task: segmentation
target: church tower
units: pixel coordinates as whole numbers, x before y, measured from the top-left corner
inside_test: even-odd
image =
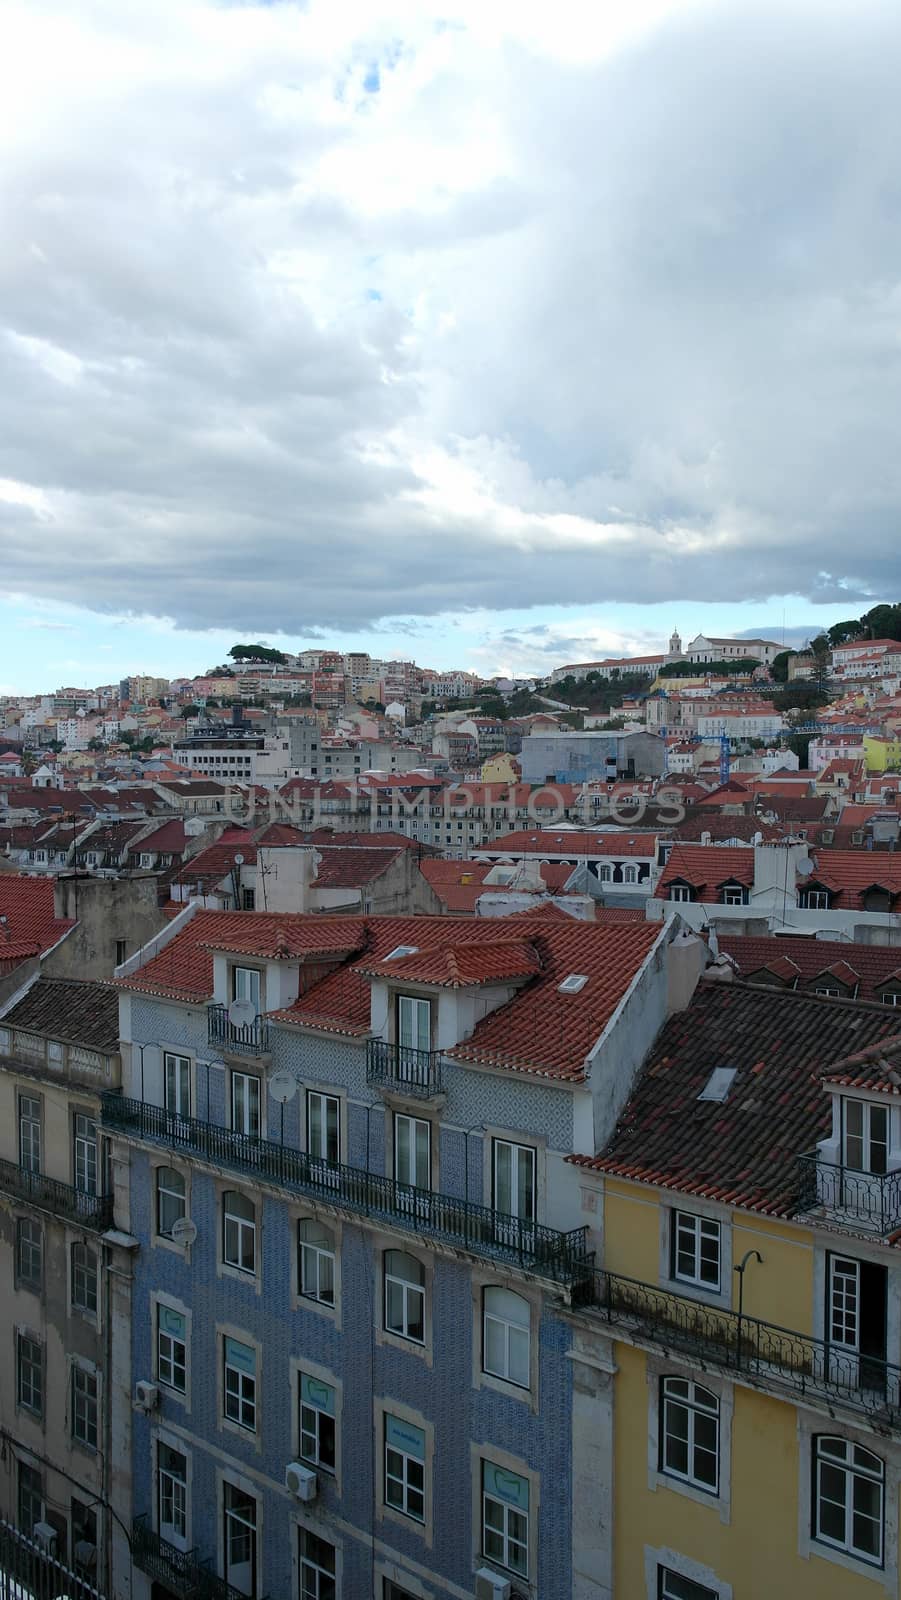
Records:
[[[675,629],[669,641],[668,655],[667,659],[670,661],[677,660],[682,658],[682,642],[678,631]]]

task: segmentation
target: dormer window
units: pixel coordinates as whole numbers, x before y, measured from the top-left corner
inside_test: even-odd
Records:
[[[397,1042],[401,1049],[429,1051],[431,1047],[431,1001],[405,995],[397,995],[396,1006]]]
[[[261,1006],[261,973],[256,969],[235,966],[232,970],[232,1000],[248,1002],[253,1008],[254,1016],[260,1015]]]
[[[865,890],[863,897],[864,909],[869,912],[890,912],[892,897],[890,891],[878,884],[874,884]]]
[[[695,898],[695,892],[690,885],[683,883],[673,883],[670,887],[670,893],[669,897],[672,902],[679,903],[683,903],[692,902]]]
[[[742,886],[735,883],[728,883],[723,886],[721,893],[721,903],[728,906],[744,906],[748,904],[748,891]]]
[[[844,1165],[853,1170],[883,1176],[887,1171],[888,1143],[888,1107],[845,1097],[842,1103],[843,1134],[842,1149]]]
[[[901,985],[886,986],[879,994],[879,998],[882,1004],[891,1007],[901,1007]]]
[[[824,888],[815,886],[802,889],[799,899],[799,904],[802,909],[818,911],[824,911],[829,909],[831,897],[830,891]]]

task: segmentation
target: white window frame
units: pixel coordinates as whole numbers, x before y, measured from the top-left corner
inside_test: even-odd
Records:
[[[807,889],[802,892],[802,904],[801,908],[814,911],[823,911],[829,909],[829,892],[824,889]]]
[[[298,1524],[298,1567],[300,1600],[331,1600],[338,1595],[339,1555],[338,1547],[330,1540],[323,1537],[317,1529]],[[318,1552],[307,1553],[306,1540],[315,1541],[317,1546],[324,1546],[331,1550],[333,1558],[331,1571],[319,1564]]]
[[[306,1094],[306,1132],[307,1152],[312,1159],[320,1161],[331,1167],[340,1165],[342,1157],[341,1120],[341,1101],[339,1096],[321,1090],[308,1088]]]
[[[72,1125],[73,1155],[73,1186],[78,1191],[95,1197],[98,1192],[98,1139],[96,1118],[83,1111],[74,1111]]]
[[[405,1112],[395,1112],[393,1120],[393,1136],[394,1178],[397,1183],[413,1188],[431,1190],[432,1184],[432,1126],[430,1120]],[[423,1131],[425,1136],[424,1151],[421,1141]],[[401,1134],[402,1129],[406,1137],[402,1141]]]
[[[425,1430],[420,1424],[412,1424],[394,1412],[386,1410],[383,1417],[382,1484],[382,1499],[384,1505],[398,1516],[422,1526],[426,1525],[427,1515],[426,1495],[427,1443]],[[389,1420],[404,1427],[413,1428],[423,1436],[423,1452],[421,1457],[400,1447],[397,1441],[389,1442]],[[389,1481],[400,1487],[400,1499],[389,1499],[388,1491]],[[419,1496],[422,1501],[421,1513],[411,1509]]]
[[[714,1500],[719,1497],[721,1473],[721,1410],[719,1397],[707,1387],[682,1374],[670,1373],[660,1378],[659,1425],[660,1448],[659,1470],[662,1477],[676,1479],[691,1486]],[[684,1472],[667,1460],[670,1441],[685,1444],[687,1467]],[[702,1457],[712,1453],[714,1465],[713,1483],[696,1470],[699,1453]],[[714,1444],[712,1450],[697,1440],[698,1422],[711,1424],[714,1431]],[[685,1421],[684,1437],[671,1426],[675,1411],[684,1413]],[[676,1385],[685,1387],[684,1395],[677,1392]]]
[[[234,965],[231,972],[231,993],[234,1000],[246,1001],[253,1005],[255,1016],[260,1015],[262,1008],[262,974],[259,969]]]
[[[424,1347],[427,1341],[427,1271],[425,1265],[408,1251],[395,1248],[383,1251],[382,1262],[383,1331],[395,1338]],[[389,1263],[389,1257],[401,1257],[413,1263],[421,1275],[421,1281],[417,1282],[401,1276],[397,1268],[401,1263]],[[389,1285],[400,1299],[401,1315],[396,1326],[389,1323]],[[421,1321],[422,1335],[412,1331],[417,1325]]]
[[[247,1138],[261,1138],[263,1133],[262,1114],[262,1085],[260,1076],[240,1069],[229,1069],[229,1105],[232,1131]]]
[[[44,1249],[44,1231],[40,1222],[34,1217],[20,1215],[15,1218],[15,1280],[17,1284],[34,1292],[39,1292],[43,1283]],[[23,1271],[23,1257],[27,1251],[31,1266],[37,1259],[37,1272]],[[36,1231],[37,1243],[33,1236],[25,1240],[22,1233],[26,1228],[32,1236]]]
[[[538,1153],[535,1146],[499,1136],[493,1136],[491,1147],[491,1184],[492,1206],[495,1211],[527,1224],[536,1223],[538,1214]],[[509,1207],[499,1204],[499,1157],[502,1151],[510,1151],[510,1172],[509,1177],[510,1203]],[[519,1170],[520,1165],[531,1166],[531,1205],[523,1206],[520,1192],[521,1182]],[[530,1161],[524,1161],[523,1157],[529,1157]]]
[[[339,1397],[335,1384],[328,1382],[302,1366],[298,1371],[298,1457],[334,1478],[337,1473],[339,1413]],[[330,1391],[332,1410],[317,1402],[316,1387]],[[327,1461],[328,1449],[323,1456],[323,1429],[327,1435],[331,1431],[331,1462]]]
[[[187,1398],[189,1382],[189,1359],[190,1327],[188,1314],[179,1308],[159,1300],[154,1304],[154,1328],[157,1382],[171,1393],[183,1398]],[[181,1318],[184,1325],[182,1336],[163,1325],[167,1314]],[[177,1381],[180,1375],[182,1382]]]
[[[17,1096],[19,1166],[24,1171],[39,1175],[42,1165],[42,1102],[40,1097],[20,1090]]]
[[[719,1578],[711,1568],[668,1547],[655,1548],[645,1545],[644,1550],[645,1588],[646,1600],[660,1600],[661,1592],[666,1596],[666,1590],[662,1588],[663,1573],[669,1573],[686,1583],[695,1584],[698,1596],[710,1596],[712,1600],[733,1600],[733,1586]]]
[[[160,1164],[154,1168],[154,1232],[157,1239],[173,1243],[171,1229],[165,1232],[161,1225],[161,1216],[160,1198],[163,1194],[171,1201],[181,1201],[182,1209],[177,1217],[173,1218],[173,1223],[189,1216],[188,1201],[188,1179],[177,1167]],[[175,1173],[183,1185],[183,1191],[180,1196],[172,1189],[164,1185],[161,1180],[163,1173]]]
[[[175,1051],[163,1050],[163,1107],[170,1115],[187,1119],[191,1117],[193,1101],[192,1086],[192,1059]]]
[[[886,1462],[882,1457],[848,1439],[836,1435],[820,1434],[813,1437],[813,1497],[811,1535],[816,1544],[828,1546],[875,1568],[882,1568],[885,1557],[886,1535]],[[858,1476],[864,1483],[879,1484],[879,1554],[867,1553],[854,1544],[853,1524],[861,1512],[854,1507],[854,1485]],[[844,1476],[844,1502],[845,1538],[839,1541],[821,1530],[822,1472],[830,1468]],[[858,1455],[878,1464],[878,1474],[857,1460]],[[826,1445],[831,1445],[836,1453],[822,1449]],[[829,1500],[834,1506],[840,1502]]]
[[[94,1319],[98,1315],[100,1274],[98,1252],[82,1239],[75,1239],[70,1246],[70,1307]]]
[[[432,1004],[429,999],[399,993],[396,997],[396,1042],[400,1051],[407,1049],[429,1051],[431,1047]]]
[[[498,1284],[486,1284],[482,1290],[482,1371],[487,1375],[524,1390],[531,1388],[532,1376],[531,1368],[532,1342],[531,1325],[532,1307],[529,1301],[514,1291]],[[524,1311],[524,1320],[515,1322],[503,1314],[503,1307],[498,1304],[498,1296],[507,1296],[517,1301]],[[489,1366],[489,1328],[499,1331],[502,1347],[502,1357],[498,1367]],[[511,1358],[514,1349],[524,1345],[524,1363],[516,1362],[516,1369],[521,1371],[524,1364],[525,1378],[513,1375],[514,1363]]]
[[[669,891],[669,898],[672,903],[692,903],[692,891],[691,886],[684,884],[671,884]]]
[[[224,1189],[221,1198],[222,1220],[221,1245],[223,1267],[246,1278],[256,1278],[258,1263],[257,1214],[255,1205],[240,1189]],[[252,1215],[248,1218],[227,1209],[230,1195],[236,1195],[250,1208]],[[249,1240],[253,1266],[244,1265]]]
[[[531,1547],[532,1486],[529,1477],[501,1465],[489,1457],[481,1457],[479,1481],[480,1515],[480,1543],[483,1556],[494,1565],[527,1583],[530,1579]],[[486,1468],[516,1478],[526,1486],[528,1502],[525,1510],[506,1501],[486,1486]],[[494,1513],[500,1512],[500,1526],[491,1525],[490,1530],[491,1538],[498,1541],[497,1547],[490,1547],[487,1535],[489,1528],[488,1514],[489,1505]],[[514,1548],[523,1550],[524,1558],[520,1564],[508,1558],[514,1553]],[[520,1519],[525,1524],[522,1533],[514,1531],[513,1518]]]
[[[16,1374],[16,1406],[26,1411],[33,1417],[43,1418],[45,1399],[45,1354],[43,1342],[29,1329],[17,1327],[15,1346]],[[25,1345],[31,1347],[26,1352]],[[34,1351],[38,1353],[35,1360]]]
[[[842,1163],[849,1170],[881,1177],[887,1173],[891,1126],[890,1109],[888,1105],[878,1104],[848,1096],[841,1096]],[[860,1144],[861,1164],[849,1157],[849,1143],[851,1139]],[[873,1121],[879,1117],[884,1123],[884,1136],[873,1140]],[[859,1132],[852,1133],[849,1128],[849,1122],[852,1111],[856,1121],[859,1112],[860,1128]],[[873,1155],[874,1145],[882,1150],[882,1165],[873,1166]]]
[[[222,1417],[225,1422],[245,1435],[258,1435],[259,1393],[259,1355],[256,1345],[247,1343],[231,1334],[224,1334],[222,1340],[222,1366],[223,1376],[222,1399]],[[231,1359],[230,1344],[254,1353],[254,1370],[252,1374]]]
[[[156,1528],[160,1536],[175,1548],[184,1551],[189,1547],[190,1510],[189,1503],[189,1459],[186,1451],[171,1444],[165,1439],[159,1438],[156,1442]],[[170,1485],[169,1498],[174,1508],[180,1504],[182,1528],[175,1522],[166,1522],[163,1517],[164,1483]],[[184,1477],[180,1478],[167,1466],[163,1466],[161,1456],[163,1449],[184,1460]]]
[[[697,1289],[703,1289],[717,1296],[722,1292],[723,1276],[723,1226],[718,1220],[702,1216],[697,1213],[674,1209],[671,1214],[672,1237],[671,1276],[673,1281],[688,1284]],[[716,1240],[717,1275],[715,1280],[702,1274],[702,1242],[705,1238],[709,1241]],[[680,1253],[685,1254],[690,1247],[693,1255],[694,1265],[693,1271],[681,1271],[679,1265]],[[693,1243],[689,1246],[689,1239],[693,1232]]]
[[[296,1249],[297,1299],[302,1304],[312,1304],[332,1312],[337,1309],[338,1299],[339,1251],[336,1231],[331,1225],[315,1217],[297,1218]],[[331,1246],[326,1246],[320,1241],[309,1241],[301,1237],[301,1226],[307,1224],[320,1228],[331,1237]],[[331,1293],[328,1297],[322,1293],[323,1276],[331,1280]]]
[[[222,1568],[223,1577],[239,1593],[246,1592],[252,1597],[259,1596],[260,1508],[258,1497],[248,1489],[228,1478],[222,1478],[221,1510]],[[251,1555],[249,1563],[236,1563],[232,1566],[230,1556],[230,1531],[233,1526],[248,1529]],[[240,1496],[253,1506],[253,1521],[246,1520],[230,1503],[229,1491],[236,1496]],[[233,1580],[238,1577],[238,1569],[249,1565],[251,1587],[249,1591],[242,1591]]]
[[[71,1364],[70,1390],[71,1402],[70,1431],[72,1441],[88,1451],[96,1452],[99,1446],[100,1422],[100,1380],[96,1369],[75,1359]],[[93,1441],[78,1429],[83,1428],[88,1432],[93,1431]]]

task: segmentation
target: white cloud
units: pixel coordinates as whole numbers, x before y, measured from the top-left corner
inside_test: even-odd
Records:
[[[173,619],[176,626],[297,631],[460,610],[683,597],[728,600],[794,591],[813,599],[897,592],[901,478],[894,436],[901,386],[898,177],[901,113],[894,80],[901,15],[887,3],[637,0],[630,6],[530,0],[312,0],[311,5],[214,5],[205,0],[43,1],[9,8],[0,68],[0,203],[7,221],[0,256],[0,524],[6,585],[38,597]]]

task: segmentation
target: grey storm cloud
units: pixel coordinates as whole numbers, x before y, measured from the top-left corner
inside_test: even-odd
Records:
[[[241,26],[260,28],[254,48],[198,56],[168,4],[135,13],[135,56],[128,53],[128,19],[97,2],[84,8],[85,49],[98,31],[114,43],[101,93],[90,76],[23,120],[0,162],[0,500],[1,582],[8,590],[108,611],[166,615],[182,627],[300,632],[468,610],[627,600],[745,600],[792,593],[858,610],[901,588],[901,99],[897,92],[901,10],[879,3],[688,6],[626,49],[577,65],[509,37],[489,50],[459,30],[434,68],[392,91],[429,40],[399,50],[395,33],[321,57],[307,51],[302,13],[243,10]],[[345,180],[355,161],[430,147],[460,153],[460,182],[425,177],[372,198]],[[464,148],[489,123],[504,157],[481,167]],[[364,95],[353,62],[382,60],[379,93]],[[207,7],[211,39],[226,14]]]

